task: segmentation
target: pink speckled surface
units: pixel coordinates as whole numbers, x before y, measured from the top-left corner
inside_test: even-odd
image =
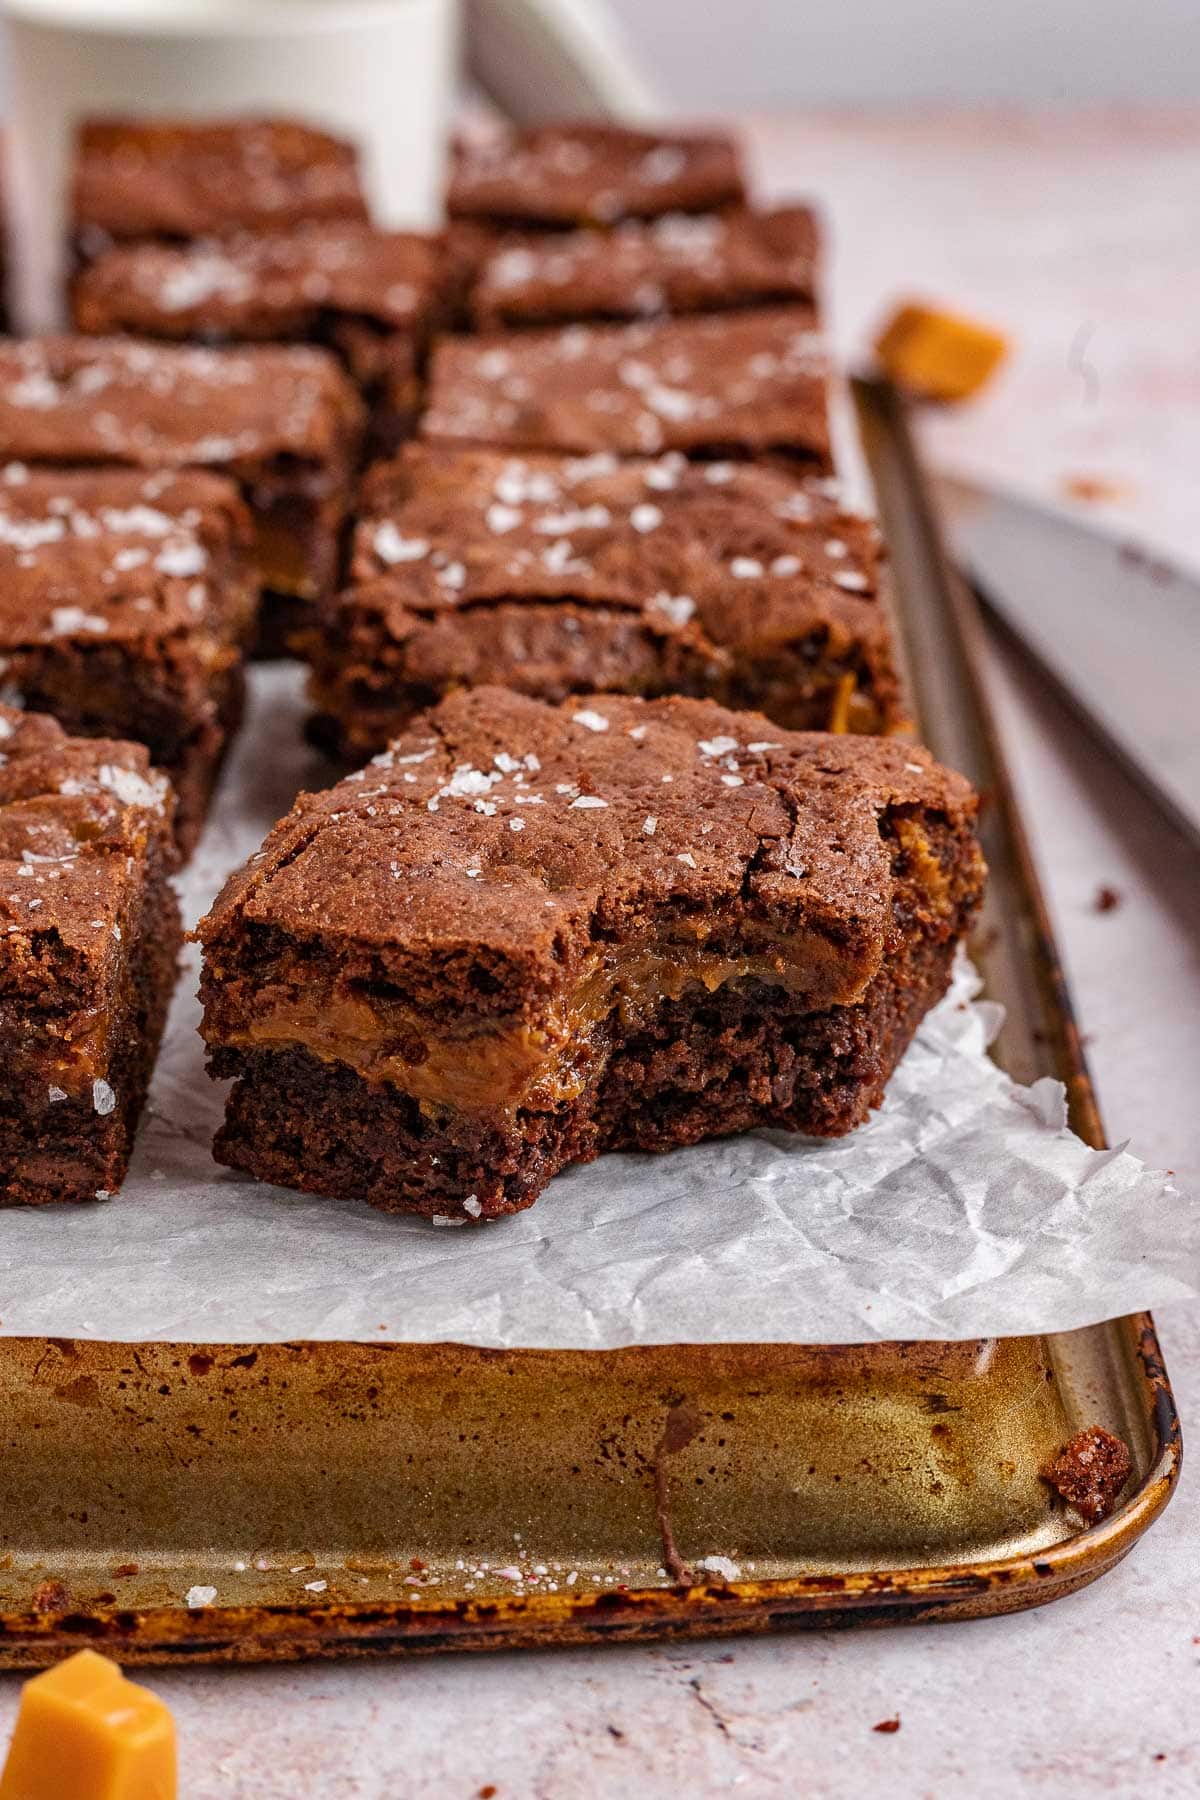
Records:
[[[1200,1793],[1200,1544],[1194,1483],[1187,1475],[1173,1507],[1132,1557],[1094,1588],[1038,1613],[966,1625],[737,1644],[286,1670],[150,1674],[180,1721],[184,1800],[398,1800],[407,1795],[526,1797],[745,1793],[825,1800],[1123,1796],[1178,1800]],[[818,117],[755,126],[760,165],[775,192],[814,191],[836,222],[835,308],[841,349],[852,354],[889,299],[909,290],[975,309],[1011,333],[1018,350],[1001,383],[976,406],[924,422],[928,451],[940,461],[1054,496],[1065,476],[1104,476],[1123,490],[1108,515],[1200,566],[1200,112],[1173,115]],[[1106,765],[1008,660],[997,665],[1002,714],[1068,959],[1110,1130],[1200,1186],[1200,921],[1196,867]],[[1179,1313],[1158,1320],[1186,1423],[1200,1413],[1200,1321]],[[1101,883],[1121,889],[1121,907],[1097,914],[1092,901]],[[0,1728],[12,1720],[18,1683],[0,1681]],[[898,1733],[874,1734],[872,1724],[899,1715]]]

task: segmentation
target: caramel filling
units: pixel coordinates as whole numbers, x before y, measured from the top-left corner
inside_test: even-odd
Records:
[[[664,1001],[677,1001],[691,985],[713,992],[729,984],[754,978],[805,997],[814,1009],[857,1000],[874,970],[848,965],[831,944],[808,938],[800,961],[793,941],[757,946],[739,957],[720,956],[692,946],[645,948],[595,959],[568,995],[555,1000],[537,1020],[459,1036],[430,1034],[427,1022],[409,1006],[340,979],[305,983],[302,990],[282,985],[242,996],[238,981],[225,990],[243,1017],[228,1031],[215,1019],[215,1039],[229,1046],[276,1050],[300,1048],[317,1057],[351,1066],[366,1079],[393,1085],[426,1107],[474,1112],[552,1109],[579,1096],[610,1039],[609,1022],[616,1015],[627,1030],[651,1016]]]

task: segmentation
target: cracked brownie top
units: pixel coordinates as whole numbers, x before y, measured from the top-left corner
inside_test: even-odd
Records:
[[[304,220],[367,217],[356,152],[350,144],[306,125],[283,119],[188,120],[100,118],[83,122],[78,137],[72,201],[74,225],[85,241],[147,237],[188,238],[225,235],[231,231],[278,228]]]
[[[856,1001],[898,936],[896,858],[909,859],[911,929],[949,933],[978,894],[983,872],[973,834],[975,798],[967,782],[909,744],[782,731],[762,718],[699,701],[588,696],[554,707],[499,689],[480,688],[447,698],[367,768],[324,793],[303,795],[248,865],[233,876],[200,928],[214,985],[236,964],[270,987],[272,961],[305,946],[318,962],[356,957],[363,981],[464,1019],[536,1011],[551,996],[593,974],[610,947],[667,940],[721,982],[740,972],[783,982],[815,1008]],[[932,819],[940,831],[934,848],[924,830]]]
[[[244,635],[256,593],[244,563],[250,547],[250,517],[235,485],[222,477],[202,471],[146,474],[130,469],[37,469],[9,463],[0,474],[0,648],[73,641],[93,647],[128,640],[142,641],[174,630],[197,636],[210,631],[222,642]]]
[[[718,135],[652,133],[609,124],[545,124],[479,143],[456,145],[446,207],[451,217],[517,221],[559,226],[577,223],[608,224],[627,217],[652,217],[674,211],[703,211],[744,201],[745,190],[737,152],[731,139]]]
[[[819,244],[816,217],[809,208],[796,206],[765,213],[738,212],[698,215],[672,214],[648,223],[629,221],[604,234],[591,230],[508,239],[486,255],[469,297],[476,324],[483,329],[596,319],[633,319],[665,314],[728,310],[747,305],[816,300]]]
[[[156,344],[132,339],[61,336],[4,341],[0,346],[0,457],[48,463],[119,463],[147,467],[219,466],[256,473],[267,460],[343,463],[361,424],[361,405],[353,386],[328,351],[304,346],[256,346],[235,350]]]
[[[429,405],[420,429],[423,438],[545,450],[651,455],[672,449],[701,454],[780,451],[827,468],[831,451],[826,403],[827,360],[812,308],[797,305],[627,325],[580,325],[439,341],[431,359]]]

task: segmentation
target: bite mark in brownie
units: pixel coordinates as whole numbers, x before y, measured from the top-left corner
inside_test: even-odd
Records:
[[[451,218],[483,220],[496,223],[558,227],[580,224],[607,225],[624,218],[650,218],[671,212],[697,212],[744,203],[745,188],[736,147],[730,138],[716,134],[649,132],[605,123],[543,124],[477,143],[456,143],[445,205]]]
[[[174,982],[181,935],[177,903],[168,879],[173,860],[170,783],[152,770],[142,745],[67,737],[53,718],[0,708],[0,1204],[25,1204],[105,1198],[121,1186]]]
[[[371,766],[322,795],[303,795],[202,921],[204,1027],[213,1075],[234,1077],[217,1158],[272,1181],[438,1217],[489,1218],[528,1206],[560,1167],[624,1145],[657,1150],[766,1124],[828,1136],[850,1131],[880,1100],[895,1063],[948,980],[953,953],[979,902],[983,877],[969,785],[908,744],[783,731],[760,717],[681,698],[644,702],[600,694],[556,707],[484,687],[445,700]]]
[[[0,460],[52,466],[126,466],[147,470],[209,468],[238,481],[254,518],[257,562],[264,590],[264,626],[269,637],[278,619],[293,623],[296,603],[313,602],[335,582],[342,529],[362,436],[362,404],[347,376],[328,352],[310,347],[266,345],[232,349],[157,344],[135,339],[60,336],[0,342]]]
[[[84,257],[97,254],[114,242],[151,238],[170,242],[284,228],[306,221],[367,219],[356,150],[347,142],[305,124],[285,119],[190,120],[116,117],[88,119],[79,127],[71,202],[76,247]]]
[[[428,407],[420,428],[427,440],[564,452],[612,451],[624,455],[653,455],[673,448],[694,456],[738,456],[773,453],[828,473],[831,450],[826,398],[827,362],[813,309],[799,305],[625,325],[579,325],[438,341],[431,360]]]
[[[147,475],[132,469],[49,470],[11,463],[0,470],[0,659],[4,697],[26,709],[51,712],[70,734],[135,739],[146,744],[154,764],[169,774],[177,796],[174,827],[183,854],[195,844],[228,741],[240,717],[244,693],[243,654],[254,623],[258,589],[252,565],[250,518],[235,485],[221,477],[198,471]]]
[[[298,640],[311,665],[318,734],[354,762],[381,749],[421,710],[454,689],[493,682],[551,702],[591,689],[654,696],[675,692],[763,712],[789,728],[887,732],[904,722],[881,584],[879,541],[873,524],[840,509],[830,481],[746,463],[690,463],[677,453],[652,461],[512,455],[494,451],[409,445],[399,458],[371,470],[360,497],[348,588],[324,607],[318,627]]]
[[[337,350],[366,393],[373,412],[376,443],[394,446],[410,433],[420,399],[419,376],[428,339],[442,312],[443,258],[436,238],[409,232],[377,230],[365,224],[339,222],[304,226],[288,232],[182,244],[143,242],[115,246],[82,271],[71,290],[76,329],[91,334],[130,332],[159,340],[221,342],[288,341],[318,343]]]
[[[604,234],[593,231],[517,236],[500,241],[484,257],[469,294],[473,321],[482,330],[736,310],[745,306],[817,301],[818,229],[812,210],[796,205],[767,213],[671,214],[650,222],[627,222]]]

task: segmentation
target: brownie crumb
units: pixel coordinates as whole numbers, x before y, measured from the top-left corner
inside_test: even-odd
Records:
[[[884,1734],[896,1734],[901,1728],[901,1721],[898,1715],[892,1718],[881,1720],[871,1728],[875,1733]]]
[[[1093,901],[1094,910],[1099,913],[1106,913],[1116,910],[1121,906],[1123,899],[1121,891],[1114,887],[1107,885],[1102,885],[1097,890]]]
[[[1042,1478],[1089,1523],[1097,1523],[1111,1512],[1133,1466],[1130,1451],[1123,1441],[1099,1426],[1091,1426],[1077,1433],[1041,1472]]]

